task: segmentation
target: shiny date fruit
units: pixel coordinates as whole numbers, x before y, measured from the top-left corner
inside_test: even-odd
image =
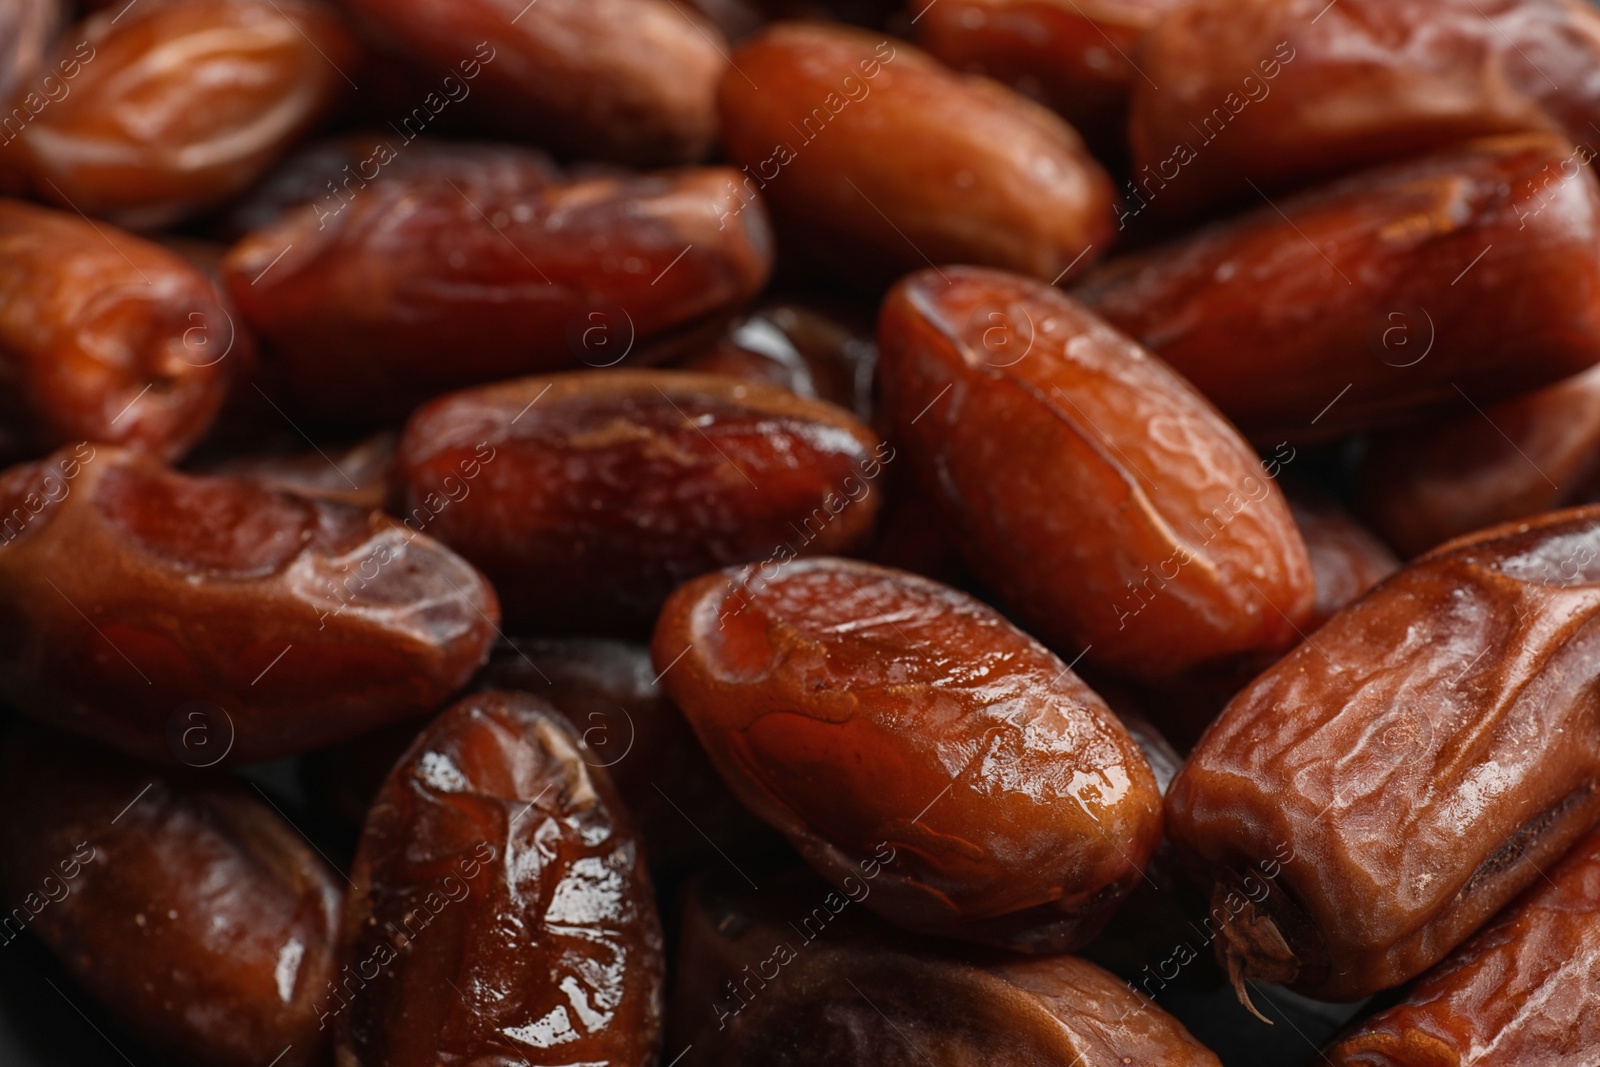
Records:
[[[167,459],[179,456],[205,432],[221,406],[235,368],[246,358],[251,343],[204,275],[168,251],[103,224],[16,201],[0,200],[0,456],[37,455],[72,441],[103,441],[145,449]]]
[[[741,170],[732,189],[747,212],[764,200],[771,208],[787,251],[793,249],[824,266],[828,275],[884,281],[930,263],[963,262],[1006,267],[1051,281],[1083,268],[1105,251],[1111,234],[1111,182],[1071,128],[1047,109],[988,79],[956,74],[904,41],[826,24],[788,23],[765,30],[739,49],[719,91],[724,147]],[[739,69],[755,72],[760,89],[740,76]]]
[[[825,400],[854,412],[861,420],[872,421],[872,383],[877,354],[869,322],[846,307],[819,306],[801,302],[782,301],[766,304],[733,323],[716,343],[680,362],[682,369],[723,375],[780,386],[803,397]]]
[[[1592,122],[1600,121],[1600,82],[1592,74],[1600,58],[1600,15],[1580,0],[1342,0],[1330,10],[1324,0],[1203,0],[1182,5],[1157,22],[1142,44],[1139,61],[1146,76],[1135,81],[1128,134],[1133,158],[1128,210],[1152,219],[1193,218],[1224,204],[1258,204],[1263,196],[1478,136],[1528,130],[1561,131],[1578,143],[1600,144]]]
[[[879,318],[880,380],[886,412],[924,486],[938,495],[968,562],[1021,619],[1057,651],[1143,676],[1168,676],[1288,647],[1312,606],[1313,578],[1306,550],[1273,477],[1292,449],[1264,465],[1212,407],[1171,369],[1056,289],[1030,279],[988,270],[955,267],[913,274],[890,292]]]
[[[424,70],[462,71],[459,100],[477,93],[479,121],[499,136],[526,137],[564,154],[641,165],[681,163],[704,157],[716,132],[714,89],[727,64],[725,39],[713,25],[671,0],[541,0],[531,5],[509,0],[461,0],[444,6],[419,0],[342,0],[344,6],[363,18],[376,40],[407,55]]]
[[[549,185],[535,166],[510,166],[473,176],[416,168],[378,179],[340,202],[313,201],[241,240],[225,264],[229,286],[249,323],[274,347],[300,405],[323,418],[353,422],[404,412],[444,390],[525,374],[581,366],[613,368],[632,352],[736,310],[763,288],[771,268],[771,236],[763,209],[738,201],[731,169],[705,168],[654,176],[598,177]]]
[[[1160,796],[1143,755],[1103,701],[1049,651],[978,600],[918,576],[860,562],[823,557],[773,569],[751,566],[707,574],[678,589],[663,609],[651,646],[665,689],[688,718],[724,780],[752,811],[782,832],[814,868],[840,887],[868,866],[880,867],[869,908],[906,928],[1032,952],[1065,952],[1088,942],[1136,882],[1161,832]]]
[[[1260,441],[1327,439],[1406,419],[1468,396],[1511,396],[1579,372],[1600,360],[1600,190],[1587,168],[1563,168],[1574,149],[1557,135],[1531,134],[1488,139],[1370,171],[1220,223],[1165,247],[1111,264],[1076,294],[1110,322],[1139,340],[1186,376],[1251,438]]]
[[[332,1033],[320,1025],[316,1003],[336,973],[341,884],[294,829],[249,791],[225,778],[187,776],[140,764],[67,735],[31,727],[12,731],[0,753],[0,889],[5,897],[4,943],[25,931],[40,937],[74,978],[127,1028],[175,1062],[206,1067],[308,1067],[324,1060]]]
[[[444,547],[377,513],[274,491],[246,480],[179,475],[138,454],[106,445],[82,445],[0,473],[0,693],[20,711],[147,758],[210,766],[226,757],[242,763],[306,751],[438,707],[486,660],[498,614],[494,593],[478,572]],[[194,716],[213,733],[192,733],[186,726]]]
[[[895,453],[847,412],[776,388],[717,376],[668,371],[613,371],[525,379],[445,396],[419,410],[406,426],[396,461],[406,523],[448,544],[490,575],[510,620],[525,630],[612,634],[646,632],[664,599],[679,583],[717,567],[756,560],[776,568],[800,554],[849,553],[868,543],[882,496],[877,481]]]
[[[1400,562],[1383,542],[1357,522],[1332,499],[1308,486],[1292,483],[1288,487],[1287,496],[1295,522],[1306,544],[1315,580],[1316,594],[1311,617],[1305,629],[1308,633],[1351,604],[1400,567]]]
[[[442,1063],[604,1064],[639,1067],[657,1063],[664,964],[660,931],[647,872],[628,817],[606,773],[575,731],[546,704],[527,694],[492,692],[465,698],[429,726],[396,765],[371,808],[357,853],[343,928],[345,969],[327,1007],[337,1017],[339,1062],[348,1066],[429,1067]]]
[[[8,164],[24,170],[39,197],[135,228],[155,228],[191,216],[238,193],[260,176],[277,156],[323,116],[347,86],[341,68],[354,68],[356,46],[341,22],[328,7],[300,0],[166,0],[95,15],[66,34],[60,63],[64,89],[5,151],[22,157]]]
[[[1600,611],[1600,509],[1587,507],[1500,527],[1446,545],[1401,571],[1329,622],[1240,693],[1206,734],[1167,793],[1167,828],[1183,862],[1210,891],[1220,923],[1216,947],[1242,995],[1245,981],[1276,982],[1321,999],[1352,1000],[1403,983],[1432,966],[1550,867],[1600,817],[1600,735],[1591,708],[1598,652],[1593,620]],[[1270,868],[1268,891],[1249,893],[1244,880]]]
[[[1577,845],[1565,860],[1497,919],[1410,988],[1404,1001],[1359,1024],[1326,1052],[1331,1067],[1533,1067],[1537,1065],[1589,1063],[1600,1059],[1600,1017],[1593,1011],[1593,979],[1600,970],[1600,835],[1592,835]]]

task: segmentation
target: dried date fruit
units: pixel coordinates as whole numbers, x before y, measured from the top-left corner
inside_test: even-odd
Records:
[[[332,1033],[320,1026],[316,1003],[336,974],[341,884],[294,829],[248,791],[224,778],[186,776],[139,764],[69,736],[28,727],[11,733],[0,756],[0,884],[5,896],[4,942],[27,930],[40,937],[77,981],[131,1031],[176,1062],[206,1067],[307,1067],[323,1062]]]
[[[582,366],[612,368],[635,350],[734,311],[761,290],[771,269],[771,236],[763,209],[739,202],[728,168],[703,168],[655,176],[598,177],[548,184],[537,166],[512,164],[473,176],[420,165],[376,180],[335,205],[325,200],[304,205],[243,239],[227,257],[227,281],[243,313],[283,360],[292,392],[303,407],[324,418],[355,422],[404,412],[441,391],[524,374]]]
[[[480,575],[451,551],[377,513],[281,493],[241,479],[185,476],[125,449],[84,444],[0,475],[0,695],[30,715],[148,758],[210,765],[226,757],[242,763],[306,751],[440,706],[486,659],[499,615],[493,591]],[[203,752],[191,746],[186,715],[215,731]]]
[[[788,23],[765,30],[738,50],[719,91],[724,147],[742,169],[731,188],[747,212],[763,200],[770,206],[788,251],[802,251],[833,275],[882,280],[930,263],[963,262],[1001,266],[1050,280],[1070,275],[1104,253],[1111,236],[1111,182],[1069,126],[1048,110],[991,80],[954,73],[904,41],[825,24]],[[740,69],[756,72],[760,89],[740,75]]]
[[[646,870],[626,811],[605,772],[574,730],[546,704],[528,694],[489,692],[466,698],[430,724],[396,766],[371,809],[356,856],[343,930],[345,970],[327,1009],[337,1017],[339,1062],[348,1066],[427,1067],[441,1063],[604,1064],[639,1067],[657,1063],[664,964],[660,930]]]
[[[1159,794],[1145,758],[1104,702],[1049,651],[978,600],[918,576],[860,562],[823,557],[774,568],[751,566],[707,574],[678,589],[663,609],[651,646],[664,687],[685,713],[722,777],[752,811],[782,832],[817,871],[838,886],[869,872],[876,881],[870,908],[910,929],[1034,952],[1066,951],[1088,942],[1136,881],[1160,834]]]
[[[1495,528],[1451,543],[1405,568],[1329,622],[1240,693],[1206,734],[1167,793],[1167,832],[1193,876],[1211,889],[1218,952],[1243,996],[1246,981],[1277,982],[1320,999],[1351,1000],[1401,984],[1435,964],[1550,866],[1600,818],[1600,732],[1591,709],[1597,658],[1595,618],[1600,612],[1600,508],[1583,508]]]
[[[1584,370],[1600,359],[1600,189],[1587,169],[1563,167],[1574,149],[1558,135],[1528,134],[1483,140],[1364,173],[1215,225],[1167,246],[1113,263],[1076,293],[1102,316],[1168,361],[1257,442],[1326,439],[1409,418],[1468,396],[1512,396]]]
[[[1306,544],[1315,579],[1316,595],[1311,617],[1305,629],[1309,632],[1352,603],[1400,567],[1400,562],[1384,544],[1347,514],[1334,500],[1305,485],[1291,482],[1287,494],[1292,514]]]
[[[681,582],[719,566],[758,560],[777,568],[801,554],[852,552],[869,541],[881,498],[876,481],[895,454],[862,424],[840,409],[769,386],[712,375],[667,371],[613,371],[524,379],[452,394],[423,407],[408,423],[396,459],[406,524],[449,544],[491,577],[512,623],[526,630],[613,634],[647,631],[665,597]]]
[[[1593,1011],[1594,978],[1600,971],[1600,835],[1592,835],[1578,844],[1561,864],[1493,922],[1410,988],[1404,1001],[1355,1026],[1326,1053],[1332,1067],[1528,1067],[1594,1062],[1600,1055],[1600,1016]]]
[[[681,362],[683,369],[774,384],[804,397],[825,400],[854,412],[861,420],[872,421],[872,384],[877,355],[870,324],[847,308],[828,307],[783,300],[764,305],[732,324],[717,343]]]
[[[1312,606],[1313,578],[1304,545],[1273,478],[1292,450],[1263,465],[1207,402],[1167,366],[1050,285],[996,271],[955,267],[913,274],[890,292],[879,320],[880,378],[885,409],[924,485],[938,495],[969,564],[1055,650],[1144,676],[1167,676],[1289,646]]]
[[[219,410],[236,367],[247,358],[251,344],[205,276],[165,249],[104,225],[16,201],[0,200],[0,456],[37,455],[73,441],[103,441],[146,449],[167,459],[179,456],[204,433]]]

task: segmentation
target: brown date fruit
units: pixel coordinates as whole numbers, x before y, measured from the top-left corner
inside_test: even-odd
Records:
[[[48,66],[53,44],[65,21],[66,12],[63,0],[12,0],[0,8],[0,149],[10,143],[33,118],[48,105],[48,97],[40,90],[47,89],[55,93],[61,93],[59,74]],[[0,167],[5,157],[0,154]]]
[[[342,886],[305,841],[261,800],[226,778],[202,777],[145,766],[67,735],[29,727],[12,731],[0,756],[0,889],[5,895],[4,943],[26,930],[41,938],[75,979],[126,1027],[173,1061],[203,1067],[305,1067],[322,1062],[332,1033],[320,1027],[316,1003],[337,971],[337,939]]]
[[[1295,522],[1306,544],[1315,580],[1316,595],[1310,620],[1304,628],[1308,633],[1354,602],[1400,567],[1400,562],[1383,542],[1356,521],[1328,496],[1303,484],[1289,483],[1286,493]]]
[[[136,453],[110,446],[79,445],[0,475],[0,696],[40,719],[151,759],[209,765],[224,757],[243,763],[307,751],[437,707],[465,683],[487,656],[499,613],[493,591],[481,576],[450,550],[380,514],[272,490],[243,479],[182,476]],[[219,733],[215,746],[194,750],[183,724],[188,708]]]
[[[1562,169],[1573,148],[1558,135],[1528,134],[1483,140],[1370,171],[1222,222],[1164,247],[1112,263],[1076,293],[1101,316],[1166,359],[1258,443],[1328,439],[1408,418],[1468,396],[1511,396],[1583,371],[1600,359],[1600,191],[1588,169]]]
[[[657,1063],[664,968],[660,930],[646,868],[628,816],[604,770],[570,725],[543,701],[521,693],[487,692],[465,698],[430,724],[397,764],[372,805],[357,853],[342,934],[347,971],[329,1010],[337,1016],[339,1062],[345,1066],[422,1067],[451,1063],[574,1064],[580,1062],[639,1067]]]
[[[912,275],[889,292],[879,320],[880,380],[886,412],[924,486],[938,495],[968,562],[1025,623],[1058,651],[1141,676],[1168,676],[1290,646],[1313,604],[1313,577],[1306,550],[1274,479],[1277,460],[1263,465],[1227,422],[1173,370],[1058,290],[1030,279],[983,269],[954,267]]]
[[[1600,508],[1582,508],[1499,527],[1448,544],[1407,567],[1334,618],[1240,693],[1208,731],[1167,793],[1167,833],[1196,880],[1209,887],[1221,927],[1216,949],[1243,995],[1244,981],[1277,982],[1319,999],[1350,1000],[1401,984],[1428,969],[1533,882],[1600,818],[1600,728],[1592,711],[1600,601]],[[1271,866],[1269,892],[1251,893],[1243,879]]]
[[[1462,404],[1460,413],[1370,438],[1356,477],[1356,497],[1364,516],[1398,550],[1410,556],[1477,529],[1571,505],[1591,502],[1600,496],[1600,367],[1535,392],[1475,409]]]
[[[1103,701],[1049,651],[978,600],[919,576],[857,561],[826,558],[791,562],[773,572],[754,566],[707,574],[678,589],[662,610],[651,648],[666,691],[686,715],[719,772],[748,808],[784,834],[807,861],[836,886],[878,867],[869,908],[907,928],[1030,952],[1065,952],[1090,941],[1120,899],[1132,889],[1160,835],[1160,795],[1143,755]]]
[[[1355,1026],[1326,1052],[1331,1067],[1546,1067],[1553,1064],[1579,1064],[1600,1061],[1600,1017],[1593,1009],[1594,978],[1600,971],[1600,835],[1592,835],[1578,844],[1561,864],[1496,919],[1408,990],[1404,1001]]]
[[[680,362],[683,369],[769,383],[805,397],[824,400],[850,410],[866,422],[872,419],[872,383],[877,354],[869,319],[853,313],[853,309],[790,301],[769,302],[735,321],[715,344]]]
[[[735,310],[759,292],[771,271],[771,236],[763,209],[739,202],[728,168],[702,168],[654,176],[598,177],[551,184],[539,165],[510,163],[472,175],[418,165],[373,182],[346,201],[308,203],[242,240],[227,257],[227,282],[245,316],[283,361],[293,394],[302,407],[323,418],[353,422],[403,413],[444,390],[525,374],[585,365],[609,369],[638,348]]]
[[[204,275],[170,252],[114,228],[41,207],[0,199],[0,456],[37,455],[67,443],[89,440],[134,446],[170,459],[180,455],[205,432],[222,405],[234,368],[247,358],[251,343]]]
[[[755,561],[777,568],[798,555],[852,552],[870,541],[881,497],[875,482],[895,453],[847,412],[778,388],[719,376],[670,371],[615,371],[523,379],[445,396],[421,408],[407,424],[396,461],[406,523],[453,547],[491,577],[513,624],[526,630],[605,634],[645,633],[667,595],[683,581],[723,565]]]
[[[36,116],[7,152],[21,156],[8,164],[26,172],[38,196],[134,228],[162,227],[226,200],[255,181],[282,151],[318,122],[347,87],[341,68],[354,69],[355,43],[329,8],[302,0],[169,0],[94,15],[68,33],[58,61],[65,90]]]
[[[1160,219],[1194,218],[1222,205],[1260,202],[1262,197],[1368,166],[1444,147],[1469,137],[1521,131],[1563,132],[1576,143],[1599,144],[1592,122],[1600,121],[1600,14],[1582,0],[1342,0],[1330,8],[1325,0],[1199,0],[1179,7],[1153,26],[1137,58],[1147,77],[1134,81],[1129,133],[1133,159],[1129,211]]]
[[[565,154],[639,165],[683,163],[705,156],[716,131],[715,86],[727,66],[726,41],[714,25],[671,0],[462,0],[444,5],[418,0],[342,0],[344,6],[362,18],[376,40],[428,68],[462,72],[463,101],[469,92],[480,95],[480,122],[500,136],[525,137]]]
[[[382,509],[389,503],[393,494],[391,470],[398,439],[397,432],[385,432],[373,435],[343,449],[319,448],[313,452],[236,456],[206,464],[201,473],[245,479],[270,489],[321,501],[349,505],[368,510]]]
[[[887,280],[930,263],[963,262],[1006,267],[1051,281],[1081,270],[1106,250],[1111,234],[1111,182],[1069,125],[1045,108],[991,80],[955,73],[904,41],[828,24],[786,23],[766,29],[739,49],[718,93],[725,149],[742,171],[733,190],[747,211],[766,201],[785,240],[784,247],[824,265],[827,273],[865,281]],[[753,71],[759,90],[737,72]]]

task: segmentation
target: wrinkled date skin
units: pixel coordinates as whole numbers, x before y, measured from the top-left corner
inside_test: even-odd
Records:
[[[882,496],[880,478],[895,452],[845,411],[773,387],[714,375],[667,371],[614,371],[525,379],[448,395],[420,409],[407,425],[396,461],[406,522],[450,545],[490,576],[506,607],[507,619],[524,630],[611,634],[646,633],[663,601],[678,584],[717,567],[757,560],[774,569],[802,554],[849,553],[868,543]]]
[[[1388,547],[1341,508],[1337,502],[1306,485],[1291,482],[1286,490],[1291,512],[1307,547],[1315,580],[1316,594],[1310,621],[1304,628],[1308,633],[1351,604],[1400,567],[1400,562]]]
[[[717,130],[713,93],[726,65],[727,41],[714,26],[671,0],[542,0],[531,6],[517,0],[461,0],[443,5],[424,0],[343,0],[344,5],[364,18],[378,40],[407,54],[428,70],[463,71],[457,92],[481,94],[483,122],[502,135],[524,136],[564,154],[641,165],[693,162],[706,154]]]
[[[23,928],[39,937],[78,981],[124,1025],[177,1062],[205,1067],[301,1067],[322,1063],[332,1032],[319,1027],[315,1003],[335,974],[341,884],[295,830],[247,790],[225,778],[182,776],[140,764],[67,735],[30,728],[12,731],[0,760],[0,879],[5,897],[7,943]]]
[[[1586,1063],[1600,1061],[1600,1017],[1593,1009],[1594,982],[1600,971],[1600,835],[1592,835],[1577,845],[1547,881],[1536,881],[1526,895],[1409,990],[1403,1002],[1362,1023],[1328,1051],[1329,1063],[1339,1067],[1520,1067]]]
[[[1281,983],[1322,1000],[1352,1000],[1403,983],[1433,965],[1551,866],[1600,817],[1600,731],[1591,706],[1600,647],[1600,508],[1583,508],[1500,527],[1442,547],[1401,571],[1332,620],[1238,695],[1201,741],[1167,794],[1168,833],[1193,876],[1211,888],[1218,954],[1236,979]]]
[[[226,755],[240,763],[303,752],[438,707],[486,660],[499,614],[494,594],[480,574],[446,548],[376,513],[276,492],[241,479],[182,476],[132,452],[102,445],[82,445],[0,474],[0,695],[40,719],[151,759],[209,765]],[[188,733],[173,732],[189,709],[201,714],[221,752],[192,749]]]
[[[1476,136],[1519,131],[1563,131],[1577,143],[1600,144],[1591,122],[1600,121],[1600,14],[1582,0],[1342,0],[1330,10],[1324,0],[1201,0],[1181,6],[1156,24],[1144,41],[1138,60],[1148,79],[1135,80],[1129,132],[1132,155],[1132,209],[1158,219],[1192,218],[1220,205],[1259,202],[1261,194],[1298,187],[1369,165],[1410,156]]]
[[[888,1067],[966,1067],[986,1063],[1020,1067],[1125,1067],[1129,1064],[1218,1067],[1220,1062],[1174,1019],[1105,970],[1069,955],[983,964],[930,953],[863,923],[851,897],[816,880],[787,878],[757,894],[698,881],[685,895],[670,1048],[689,1045],[682,1067],[796,1067],[866,1063]],[[871,881],[858,883],[858,892],[872,893]]]
[[[741,205],[731,169],[707,167],[657,176],[600,177],[550,185],[536,165],[489,171],[476,178],[410,169],[373,182],[346,201],[309,203],[240,241],[226,260],[227,283],[248,320],[277,350],[299,403],[323,418],[353,422],[404,412],[444,390],[525,374],[577,366],[612,368],[637,347],[736,309],[760,292],[771,270],[770,226],[759,204]]]
[[[880,378],[886,412],[925,486],[939,495],[969,564],[1052,647],[1139,676],[1165,676],[1291,645],[1315,595],[1310,563],[1269,464],[1262,464],[1216,411],[1171,369],[1049,285],[994,271],[954,267],[912,275],[890,292],[879,318]]]
[[[1600,359],[1600,195],[1593,173],[1570,162],[1572,146],[1554,135],[1532,134],[1490,139],[1371,171],[1226,221],[1160,249],[1112,264],[1076,294],[1104,317],[1171,363],[1258,443],[1328,439],[1391,422],[1468,397],[1511,396],[1582,371]]]
[[[1533,393],[1474,410],[1463,405],[1459,415],[1373,437],[1356,475],[1356,494],[1362,513],[1391,544],[1409,556],[1471,531],[1569,505],[1591,502],[1600,494],[1600,371],[1599,367]]]
[[[1135,884],[1161,833],[1160,796],[1144,756],[1101,699],[1049,651],[979,601],[927,579],[860,561],[798,560],[771,577],[755,566],[704,575],[678,590],[663,609],[651,647],[663,685],[688,718],[722,777],[752,811],[782,832],[815,869],[842,888],[870,870],[875,880],[868,907],[906,928],[1032,952],[1066,952],[1087,942]]]
[[[141,448],[164,458],[176,458],[205,432],[221,407],[235,367],[248,357],[250,343],[205,276],[168,251],[102,224],[98,226],[70,214],[0,199],[0,456],[37,455],[69,442],[96,440]]]
[[[736,175],[736,192],[748,212],[765,199],[790,247],[823,264],[827,274],[884,281],[929,263],[977,263],[1013,269],[1048,280],[1083,269],[1105,251],[1112,233],[1111,182],[1072,129],[1052,112],[993,81],[953,72],[905,41],[832,25],[792,23],[770,27],[739,49],[719,91],[724,147],[744,172]],[[739,75],[738,68],[755,72],[759,89]]]
[[[432,1067],[443,1064],[515,1063],[535,1067],[589,1063],[641,1067],[657,1062],[664,976],[661,936],[649,879],[631,823],[606,773],[572,728],[545,703],[524,693],[489,692],[463,699],[428,727],[395,767],[373,804],[357,853],[343,929],[345,968],[327,1009],[337,1016],[339,1062],[346,1067]]]
[[[329,8],[299,0],[165,0],[120,12],[101,12],[66,34],[58,61],[63,87],[6,151],[23,157],[9,164],[27,172],[38,196],[138,229],[167,225],[226,199],[252,183],[284,149],[317,122],[347,86],[339,67],[353,69],[356,52],[352,38]]]

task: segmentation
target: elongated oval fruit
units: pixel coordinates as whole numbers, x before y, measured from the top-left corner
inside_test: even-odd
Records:
[[[1326,1052],[1333,1067],[1434,1067],[1443,1063],[1463,1067],[1511,1067],[1592,1062],[1600,1057],[1600,1018],[1593,1010],[1593,977],[1600,969],[1600,835],[1591,835],[1575,846],[1567,858],[1494,921],[1411,987],[1403,1001],[1354,1026]]]
[[[552,183],[544,166],[509,164],[481,171],[477,181],[442,165],[401,167],[330,203],[325,198],[296,208],[236,244],[224,263],[228,286],[249,322],[276,350],[298,403],[325,419],[361,422],[386,414],[399,415],[444,390],[525,374],[576,367],[610,368],[645,347],[729,314],[761,291],[771,268],[771,234],[761,205],[741,203],[728,168],[701,168],[660,175],[603,177]]]
[[[1070,127],[1047,109],[991,80],[955,73],[904,41],[826,24],[786,23],[765,30],[739,48],[719,90],[724,147],[742,168],[734,192],[751,207],[765,199],[785,239],[785,251],[803,250],[833,276],[887,279],[930,263],[979,263],[1012,269],[1048,280],[1081,270],[1106,250],[1111,234],[1111,182]],[[759,72],[759,89],[738,71]]]
[[[1600,188],[1590,170],[1573,162],[1574,147],[1556,135],[1528,134],[1483,140],[1366,172],[1222,222],[1169,245],[1110,265],[1075,294],[1098,313],[1170,363],[1258,443],[1335,438],[1475,398],[1511,396],[1583,371],[1600,360]]]
[[[752,566],[704,575],[680,588],[664,606],[651,646],[666,691],[686,714],[719,772],[750,810],[786,834],[807,861],[836,885],[879,867],[870,907],[893,922],[918,930],[1036,952],[1066,951],[1086,943],[1134,885],[1160,836],[1160,793],[1140,750],[1101,699],[1055,656],[981,602],[924,578],[862,562],[823,558],[772,568]]]
[[[886,410],[923,483],[939,495],[968,561],[1019,617],[1057,651],[1142,675],[1167,675],[1288,647],[1311,608],[1314,581],[1304,545],[1273,478],[1292,450],[1263,465],[1215,410],[1172,370],[1054,288],[1029,279],[981,269],[951,268],[914,274],[890,292],[880,318],[880,378]]]
[[[664,970],[661,936],[649,879],[631,823],[604,770],[570,725],[545,703],[524,693],[488,692],[465,698],[427,727],[392,771],[372,806],[357,852],[343,932],[346,983],[329,1005],[337,1017],[339,1062],[347,1067],[431,1067],[443,1063],[605,1064],[638,1067],[657,1063]]]
[[[225,758],[244,763],[307,751],[440,706],[486,660],[499,615],[494,593],[482,576],[449,550],[379,514],[274,491],[242,479],[185,476],[127,450],[85,444],[0,474],[0,693],[23,712],[150,759],[210,765]]]
[[[1600,508],[1581,508],[1493,529],[1442,547],[1402,570],[1329,622],[1240,693],[1206,734],[1167,793],[1168,833],[1193,876],[1211,888],[1220,926],[1217,949],[1241,989],[1244,980],[1279,982],[1321,999],[1350,1000],[1401,984],[1431,967],[1546,870],[1600,818],[1600,729],[1591,707],[1600,661]],[[1277,878],[1268,892],[1250,892],[1242,880],[1263,864],[1272,864]]]
[[[259,1067],[276,1059],[280,1066],[307,1067],[324,1061],[332,1035],[319,1018],[319,1002],[336,976],[341,883],[305,841],[261,800],[229,779],[187,775],[145,765],[64,734],[29,727],[12,731],[0,756],[0,882],[7,908],[0,940],[9,945],[23,930],[40,937],[77,981],[127,1028],[175,1061],[200,1067]]]
[[[758,560],[777,567],[798,555],[856,551],[870,538],[882,495],[879,479],[895,453],[846,411],[770,386],[713,375],[666,371],[615,371],[525,379],[446,396],[420,409],[407,425],[397,461],[407,524],[450,545],[490,575],[513,623],[545,632],[646,632],[665,597],[681,582],[719,566]]]

